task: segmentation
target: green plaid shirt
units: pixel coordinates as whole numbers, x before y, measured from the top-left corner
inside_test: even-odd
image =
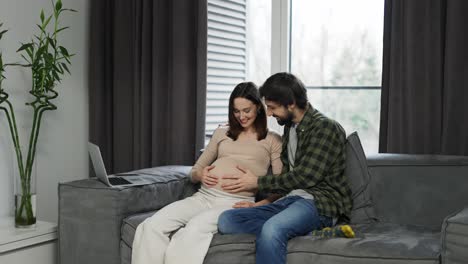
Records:
[[[345,147],[346,141],[346,137],[344,129],[335,121],[325,116],[309,104],[308,108],[303,118],[296,128],[298,138],[294,169],[289,171],[289,165],[287,148],[289,136],[289,126],[285,126],[283,137],[283,141],[281,159],[284,165],[283,172],[279,175],[267,175],[263,177],[259,177],[258,184],[259,191],[265,193],[273,193],[286,194],[295,189],[302,189],[308,192],[314,196],[316,206],[320,214],[332,217],[349,216],[352,208],[351,192],[347,177],[344,176],[346,153]]]

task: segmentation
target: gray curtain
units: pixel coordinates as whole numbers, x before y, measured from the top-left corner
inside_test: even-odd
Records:
[[[468,155],[468,95],[468,33],[466,29],[468,22],[468,0],[386,0],[384,23],[384,46],[380,135],[380,152],[426,154]]]
[[[196,154],[204,145],[205,106],[206,96],[207,5],[205,0],[99,0],[91,2],[89,79],[90,127],[90,141],[99,145],[109,172],[120,172],[134,169],[171,164],[193,165]]]

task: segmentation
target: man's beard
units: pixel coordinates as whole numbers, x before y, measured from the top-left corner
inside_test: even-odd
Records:
[[[280,126],[284,126],[285,125],[290,126],[292,124],[293,116],[294,118],[293,113],[288,111],[288,116],[286,118],[282,118],[275,116],[274,117],[276,118],[277,122]]]

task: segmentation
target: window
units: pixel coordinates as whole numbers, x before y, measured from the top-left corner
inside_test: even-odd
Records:
[[[248,80],[260,85],[270,74],[271,62],[271,0],[257,0],[253,1],[239,0],[208,0],[208,25],[207,80],[206,135],[210,136],[219,124],[224,124],[228,122],[228,102],[230,93],[238,83]]]
[[[307,86],[309,99],[314,106],[322,112],[341,123],[348,133],[358,131],[366,153],[377,153],[380,109],[380,94],[383,27],[383,11],[384,0],[360,0],[356,1],[336,0],[323,1],[315,0],[208,0],[208,83],[206,129],[206,134],[210,136],[219,124],[227,123],[228,101],[231,90],[240,82],[248,80],[260,85],[273,73],[280,71],[289,71],[298,76]],[[269,120],[269,126],[278,131],[282,131],[275,121]]]
[[[359,133],[364,148],[367,153],[377,153],[380,113],[380,95],[381,77],[384,0],[361,0],[357,1],[335,0],[322,1],[300,0],[291,0],[291,31],[290,70],[300,78],[307,86],[309,99],[312,105],[328,116],[340,122],[348,133],[355,131]]]
[[[246,0],[237,1],[215,0],[208,0],[208,19],[207,60],[207,98],[206,121],[205,133],[210,136],[219,124],[227,123],[228,101],[230,93],[235,85],[246,79],[246,36]]]

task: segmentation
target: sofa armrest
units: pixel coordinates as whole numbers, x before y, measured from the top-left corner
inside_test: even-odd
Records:
[[[442,242],[441,249],[441,263],[446,264],[465,263],[466,260],[468,260],[468,206],[460,211],[448,216],[444,221],[442,227],[442,233],[441,238]]]
[[[188,177],[191,167],[187,166],[164,166],[143,170],[153,183],[148,185],[139,186],[110,188],[95,179],[87,179],[59,184],[59,263],[76,264],[88,263],[113,264],[120,263],[120,241],[122,220],[128,216],[136,213],[157,210],[174,201],[182,199],[191,195],[196,191],[196,187],[191,183]]]

